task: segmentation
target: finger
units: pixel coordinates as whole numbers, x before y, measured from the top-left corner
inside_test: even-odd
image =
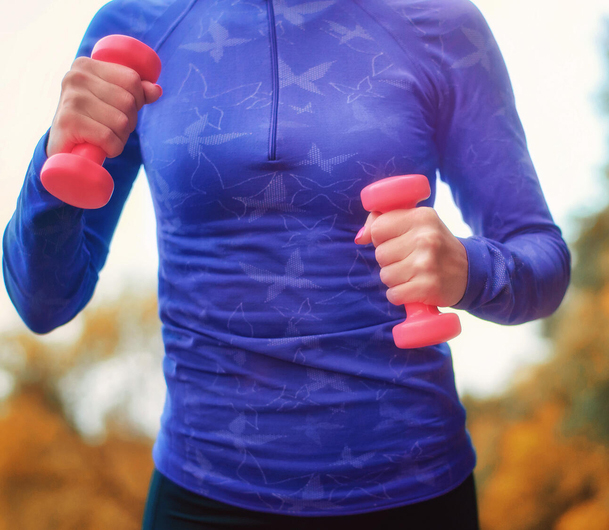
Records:
[[[119,85],[113,84],[101,78],[98,78],[90,83],[90,89],[98,98],[115,107],[124,113],[129,117],[132,128],[134,131],[137,123],[137,113],[141,109],[143,104],[148,104],[153,103],[161,97],[163,91],[161,86],[147,81],[142,81],[142,85],[143,103],[137,100],[133,93]]]
[[[81,132],[84,142],[100,146],[106,153],[108,158],[113,158],[119,156],[122,152],[127,141],[118,136],[113,129],[97,121],[91,120],[91,125]]]
[[[119,86],[130,93],[135,98],[136,106],[138,112],[146,102],[141,78],[138,73],[134,70],[125,66],[113,63],[109,63],[101,61],[91,60],[91,63],[87,65],[97,76],[111,84]]]
[[[112,84],[100,78],[95,77],[89,84],[88,88],[95,97],[122,112],[129,119],[129,133],[133,132],[136,128],[138,116],[138,103],[132,93],[117,85]],[[146,104],[151,103],[159,99],[162,94],[162,88],[158,85],[148,82],[142,84],[145,96]],[[117,118],[116,113],[112,113],[114,118]]]
[[[117,136],[112,129],[101,123],[85,115],[72,113],[67,116],[63,115],[58,118],[54,126],[60,137],[62,138],[60,152],[70,152],[75,145],[83,143],[88,143],[100,147],[111,158],[119,155],[123,150],[125,144],[122,139]],[[48,152],[49,156],[54,153]]]
[[[106,103],[117,108],[128,116],[133,130],[137,122],[137,113],[144,103],[142,83],[137,74],[132,70],[121,65],[115,65],[82,57],[75,60],[72,68],[65,76],[62,83],[62,95],[81,94],[85,92],[89,92]]]
[[[407,282],[411,281],[414,275],[414,271],[412,271],[407,261],[400,261],[387,266],[382,266],[380,273],[380,279],[383,284],[390,288],[394,287]]]
[[[375,257],[380,267],[386,267],[392,264],[406,259],[415,249],[415,242],[408,232],[397,237],[388,240],[376,246]]]
[[[433,294],[434,286],[430,285],[422,280],[413,280],[408,282],[393,286],[387,290],[386,295],[389,302],[394,305],[403,305],[413,303],[423,303],[429,305],[438,305],[430,298]]]
[[[373,244],[377,247],[386,241],[395,238],[408,232],[415,228],[420,229],[429,226],[437,225],[438,221],[438,217],[436,213],[432,208],[424,207],[418,207],[411,209],[399,209],[393,210],[382,215],[374,224],[371,228],[371,235]]]
[[[155,103],[163,94],[163,90],[161,86],[147,81],[142,81],[142,85],[144,93],[145,104]]]
[[[371,212],[368,216],[364,225],[357,234],[355,238],[355,244],[366,245],[372,243],[371,232],[371,227],[374,222],[381,214],[378,212]]]
[[[124,115],[128,121],[128,132],[131,133],[136,129],[138,114],[137,102],[133,94],[119,86],[110,83],[98,78],[96,81],[91,84],[90,91],[97,99],[114,109],[107,117],[109,121],[101,121],[106,125],[111,126],[110,124],[123,119],[118,116],[117,111]],[[100,110],[108,108],[89,102],[89,112],[92,118],[97,119],[93,114],[97,111],[97,117],[103,120],[104,115],[100,114]]]
[[[78,114],[86,116],[112,130],[124,145],[127,141],[129,136],[134,129],[137,122],[137,115],[132,107],[125,112],[90,93],[81,92],[66,99],[64,106],[65,110],[72,114]],[[128,98],[130,97],[127,92],[119,88],[118,90]]]

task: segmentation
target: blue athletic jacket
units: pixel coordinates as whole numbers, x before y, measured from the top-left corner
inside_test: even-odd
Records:
[[[185,488],[227,503],[257,510],[304,515],[350,514],[397,506],[435,497],[457,486],[474,470],[475,454],[465,426],[465,412],[456,393],[449,345],[401,351],[394,346],[390,329],[404,318],[404,308],[388,304],[372,246],[358,247],[353,240],[366,217],[359,198],[360,189],[373,181],[398,174],[423,173],[429,180],[433,194],[422,205],[433,206],[437,175],[450,186],[454,198],[474,236],[462,239],[469,259],[468,290],[455,307],[500,324],[518,324],[550,315],[562,301],[570,276],[570,254],[544,199],[528,150],[504,61],[482,14],[467,0],[113,0],[98,12],[86,33],[77,55],[89,55],[96,40],[110,33],[129,34],[156,49],[163,63],[161,100],[140,110],[138,125],[121,155],[104,163],[115,179],[115,194],[105,208],[85,211],[63,204],[43,190],[39,179],[48,135],[36,147],[15,212],[5,231],[3,261],[6,288],[23,319],[34,332],[44,333],[71,320],[91,298],[120,213],[141,164],[145,169],[156,211],[159,256],[158,291],[165,349],[166,400],[153,455],[158,470]]]

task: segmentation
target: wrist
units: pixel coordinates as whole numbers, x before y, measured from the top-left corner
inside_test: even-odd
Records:
[[[467,277],[465,290],[461,299],[455,304],[449,307],[468,311],[477,307],[479,298],[484,289],[486,282],[487,275],[486,270],[486,265],[488,257],[486,246],[479,238],[474,236],[466,238],[457,238],[464,248],[467,256]]]

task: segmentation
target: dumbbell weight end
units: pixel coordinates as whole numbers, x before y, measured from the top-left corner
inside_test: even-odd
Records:
[[[41,181],[46,190],[54,196],[66,203],[76,207],[87,209],[96,209],[105,205],[111,198],[114,188],[114,182],[107,170],[101,165],[106,157],[105,152],[99,147],[89,144],[79,144],[73,148],[72,153],[58,153],[48,159],[44,165],[41,174]]]
[[[418,303],[405,304],[407,320],[393,327],[393,335],[396,346],[403,349],[411,349],[424,347],[445,342],[454,338],[460,334],[462,329],[459,317],[454,313],[441,313],[437,307]]]

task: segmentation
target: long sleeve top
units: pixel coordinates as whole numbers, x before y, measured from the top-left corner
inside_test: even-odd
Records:
[[[366,218],[358,193],[365,185],[387,176],[414,173],[427,175],[433,194],[421,205],[433,207],[437,176],[447,183],[473,237],[462,238],[470,265],[465,295],[455,307],[495,323],[516,324],[546,317],[558,308],[570,279],[570,253],[548,209],[527,146],[504,61],[485,19],[469,0],[147,0],[114,0],[101,9],[90,24],[77,54],[88,55],[98,38],[115,33],[131,35],[154,48],[163,62],[161,100],[140,110],[138,125],[120,156],[104,161],[116,184],[110,203],[99,210],[84,210],[61,203],[42,187],[39,174],[46,157],[47,132],[36,148],[14,213],[3,239],[3,269],[8,294],[29,328],[43,334],[71,320],[91,299],[122,209],[140,167],[144,166],[155,208],[159,257],[158,294],[165,353],[162,363],[168,391],[153,454],[158,470],[191,491],[249,509],[304,515],[350,514],[397,506],[435,497],[457,486],[473,471],[475,456],[456,389],[449,346],[445,343],[409,351],[395,348],[390,329],[405,318],[404,308],[388,304],[372,247],[356,246],[352,240]]]

